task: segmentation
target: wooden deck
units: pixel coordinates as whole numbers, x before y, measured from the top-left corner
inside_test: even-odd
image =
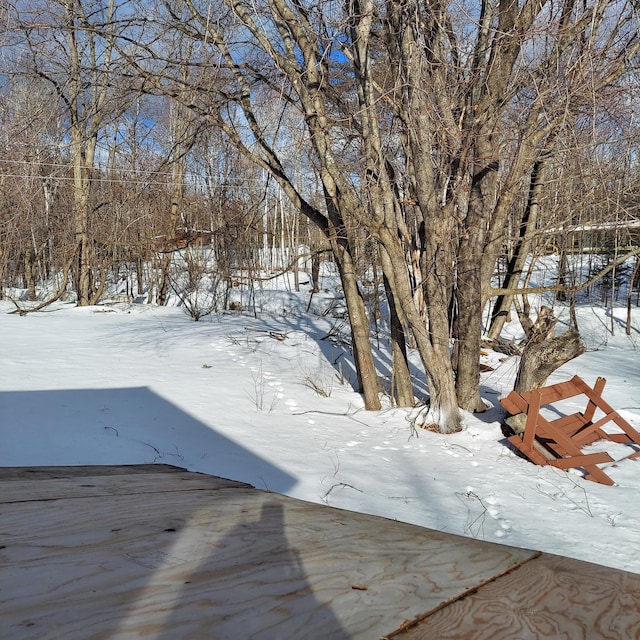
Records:
[[[551,638],[637,640],[640,636],[640,576],[549,555],[472,540],[388,520],[315,505],[255,489],[244,484],[160,465],[125,467],[68,467],[0,469],[0,638],[8,640],[127,640],[131,639],[176,640],[316,640],[399,638],[403,640],[477,639],[500,640]]]

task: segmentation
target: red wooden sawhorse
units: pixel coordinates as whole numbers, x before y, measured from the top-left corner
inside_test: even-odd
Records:
[[[521,413],[527,415],[524,433],[511,435],[508,440],[531,461],[540,465],[551,465],[562,469],[581,468],[585,470],[587,479],[610,485],[614,484],[610,477],[597,465],[616,462],[607,452],[584,454],[581,448],[601,439],[630,445],[634,451],[623,459],[634,459],[640,457],[640,434],[601,397],[606,381],[600,376],[592,389],[578,376],[574,376],[571,380],[521,393],[513,391],[499,402],[512,416]],[[586,410],[549,421],[540,414],[541,407],[562,400],[581,395],[588,397]],[[623,433],[609,433],[602,428],[607,422],[614,422]],[[593,421],[598,408],[605,415]]]

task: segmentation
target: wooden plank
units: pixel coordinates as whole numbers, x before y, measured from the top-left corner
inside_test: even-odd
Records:
[[[544,406],[560,400],[568,399],[584,392],[576,384],[576,379],[581,380],[575,375],[571,380],[558,383],[530,391],[524,392],[520,394],[526,401],[529,401],[531,393],[536,392],[541,393],[541,405]]]
[[[511,391],[506,397],[500,399],[500,403],[505,409],[508,413],[512,415],[516,415],[523,412],[514,399],[514,394],[522,403],[522,400],[515,391]]]
[[[539,416],[539,430],[541,434],[546,436],[553,440],[557,444],[558,450],[562,451],[564,455],[574,456],[575,455],[581,455],[581,450],[574,442],[571,437],[567,435],[561,430],[553,428],[553,424],[545,419],[541,416]]]
[[[627,434],[623,433],[606,433],[607,437],[610,441],[622,444],[630,444],[634,442]]]
[[[608,475],[595,465],[613,460],[606,452],[584,455],[572,439],[560,430],[554,429],[553,424],[545,420],[542,416],[538,416],[537,438],[545,438],[545,445],[557,454],[558,458],[545,463],[564,469],[583,467],[586,472],[585,478],[610,486],[615,484]],[[534,461],[539,462],[529,455],[523,447],[523,452]]]
[[[571,380],[520,394],[511,391],[505,402],[501,402],[512,414],[514,409],[527,415],[525,429],[521,440],[515,436],[509,439],[524,455],[537,464],[549,464],[564,469],[581,467],[585,469],[587,479],[610,485],[614,484],[610,477],[596,465],[614,461],[607,453],[582,455],[581,448],[598,440],[605,439],[621,442],[620,435],[607,433],[601,429],[608,422],[613,421],[625,434],[624,442],[640,444],[640,434],[609,405],[600,397],[607,381],[599,376],[592,390],[579,376],[574,376]],[[576,395],[587,395],[588,403],[584,413],[576,413],[549,421],[540,414],[540,407]],[[536,450],[544,446],[553,452],[559,459],[549,461]],[[606,414],[591,424],[597,408]]]
[[[636,444],[640,445],[640,432],[633,428],[632,425],[616,413],[616,415],[613,420],[618,427],[628,436],[630,441]]]
[[[609,414],[614,412],[614,409],[606,402],[602,396],[598,394],[581,379],[577,377],[576,385],[584,395],[586,395],[589,400],[605,413]]]
[[[588,474],[585,475],[585,479],[594,481],[609,486],[615,485],[615,483],[604,471],[599,468],[595,466],[584,467]]]
[[[108,475],[120,475],[124,473],[131,475],[150,473],[185,473],[185,469],[171,465],[161,464],[138,464],[134,465],[92,465],[56,466],[0,467],[0,480],[21,479],[42,480],[60,478],[75,478],[89,475],[93,476]]]
[[[540,392],[535,391],[530,394],[529,407],[523,437],[523,445],[528,450],[532,449],[536,433],[536,428],[539,416],[542,396]]]
[[[605,452],[591,454],[574,454],[569,457],[550,462],[549,464],[563,469],[574,468],[583,468],[586,472],[585,479],[595,481],[612,487],[615,483],[609,476],[595,465],[614,461],[610,455]]]
[[[577,640],[637,640],[640,636],[640,576],[561,557],[543,554],[508,574],[427,616],[420,624],[406,631],[391,633],[387,637],[402,640],[499,640],[557,638]]]
[[[509,441],[517,447],[519,451],[531,461],[541,466],[545,466],[551,460],[555,459],[552,454],[543,447],[539,443],[535,442],[533,448],[526,448],[523,444],[522,439],[520,435],[515,435],[508,438]]]
[[[609,454],[605,452],[598,452],[598,453],[578,455],[574,455],[569,458],[560,459],[552,461],[549,464],[558,468],[564,469],[582,467],[586,465],[602,464],[614,461]]]
[[[630,423],[623,418],[600,396],[593,390],[588,387],[584,381],[580,380],[580,388],[590,400],[593,403],[606,414],[611,415],[611,418],[617,426],[621,428],[629,437],[631,441],[640,445],[640,432],[635,429]]]
[[[572,435],[572,439],[582,447],[586,446],[601,439],[611,440],[610,436],[607,432],[600,430],[591,431],[587,434],[583,434],[581,430]]]
[[[597,406],[595,402],[591,399],[589,399],[587,406],[583,414],[587,422],[592,422]],[[593,392],[595,396],[600,397],[602,396],[602,393],[606,384],[606,379],[602,377],[598,377],[595,384],[593,388]]]
[[[527,413],[529,405],[528,400],[526,400],[519,394],[514,391],[512,391],[507,398],[507,403],[502,405],[514,415],[518,413]]]
[[[370,516],[323,507],[244,487],[190,491],[139,492],[133,486],[145,476],[130,476],[130,494],[112,493],[97,497],[79,497],[5,504],[0,511],[0,636],[17,640],[88,640],[148,638],[220,640],[294,638],[368,639],[383,636],[387,631],[531,559],[536,552],[485,543]],[[172,476],[180,484],[180,474]]]
[[[550,423],[556,428],[560,428],[568,435],[572,437],[588,423],[580,413],[575,413],[555,419]]]
[[[95,497],[111,495],[143,494],[170,491],[189,491],[223,489],[238,487],[250,487],[250,485],[230,480],[184,471],[170,474],[162,472],[156,473],[149,470],[136,476],[136,481],[132,484],[131,477],[124,471],[120,475],[104,474],[95,476],[87,475],[80,475],[74,478],[60,478],[48,479],[44,482],[29,480],[12,479],[1,483],[0,504],[39,500],[51,500],[65,498]]]
[[[545,429],[545,425],[541,424],[538,429],[537,436],[537,444],[546,449],[550,452],[551,459],[562,458],[568,455],[567,451],[554,439],[554,434],[547,429]]]
[[[595,422],[587,426],[578,433],[573,436],[573,440],[580,446],[584,446],[599,439],[609,439],[608,434],[601,429],[606,423],[614,420],[617,415],[615,411],[614,414],[607,414]]]

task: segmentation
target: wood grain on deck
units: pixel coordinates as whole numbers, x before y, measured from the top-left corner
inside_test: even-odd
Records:
[[[532,567],[547,555],[476,541],[379,518],[320,506],[253,489],[249,485],[157,465],[136,467],[94,467],[0,471],[0,638],[11,640],[87,640],[147,638],[157,640],[217,640],[374,639],[391,635],[408,621],[423,620],[405,638],[476,638],[466,627],[478,612],[480,625],[492,625],[492,606],[504,609],[503,596],[518,610],[541,611],[546,602],[525,603],[528,592],[513,576],[541,582]],[[596,613],[600,600],[621,613],[615,617],[622,633],[637,631],[640,576],[577,563],[602,588],[579,606],[588,609],[602,629],[613,623]],[[567,604],[577,603],[575,583],[561,575],[544,589],[554,598],[565,597]],[[457,628],[468,635],[445,635],[435,628],[453,631]],[[566,573],[581,583],[572,572],[576,565],[570,561]],[[568,624],[569,610],[557,624]],[[638,639],[638,634],[609,636]]]
[[[640,639],[640,576],[566,558],[543,554],[497,580],[484,586],[426,617],[421,623],[403,633],[391,634],[395,638],[406,640],[515,640],[561,639],[572,640],[623,640]]]

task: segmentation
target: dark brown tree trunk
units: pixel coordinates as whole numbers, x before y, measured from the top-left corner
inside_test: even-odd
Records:
[[[139,254],[136,258],[136,271],[137,291],[137,295],[142,295],[144,292],[144,265],[142,257]]]
[[[30,301],[36,301],[36,255],[32,248],[26,252],[24,256],[24,263],[25,285],[28,291],[28,296]]]
[[[387,277],[383,275],[384,286],[389,307],[390,321],[390,336],[392,351],[392,387],[391,392],[397,406],[404,407],[412,407],[415,403],[412,381],[408,363],[405,335],[394,293],[390,285]]]
[[[456,329],[456,391],[458,403],[461,408],[473,412],[483,411],[487,408],[480,396],[479,388],[480,372],[480,344],[482,336],[482,296],[480,268],[477,256],[482,255],[481,247],[482,239],[477,244],[469,240],[459,254],[458,275],[456,294],[457,306]]]
[[[163,306],[167,304],[170,284],[170,271],[172,259],[172,254],[169,252],[161,254],[160,277],[158,287],[156,302],[159,306]]]
[[[539,201],[544,183],[545,160],[540,160],[534,164],[531,179],[528,202],[519,228],[517,241],[511,258],[508,263],[507,270],[503,283],[503,289],[514,289],[518,288],[522,273],[531,245],[531,239],[536,226],[539,210]],[[501,295],[496,298],[493,307],[491,321],[488,333],[489,339],[497,340],[500,336],[513,302],[513,295]]]
[[[320,289],[319,285],[320,263],[320,255],[317,251],[312,254],[311,261],[312,294],[319,293]]]
[[[371,349],[369,323],[364,302],[358,284],[354,263],[345,241],[331,240],[339,271],[350,321],[354,362],[358,379],[358,390],[363,396],[366,410],[379,410],[381,406],[379,395],[380,390],[378,377]]]
[[[498,161],[492,159],[494,152],[494,144],[489,134],[483,132],[478,136],[477,155],[485,161],[478,163],[472,181],[471,190],[466,217],[463,222],[458,252],[456,294],[457,307],[456,328],[456,389],[459,407],[472,412],[483,412],[487,408],[480,395],[480,344],[482,336],[483,288],[482,268],[487,231],[487,221],[493,212],[498,168]]]
[[[85,164],[86,156],[92,163],[93,159],[92,151],[93,147],[92,140],[88,142],[82,140],[80,131],[74,130],[74,212],[75,241],[76,245],[75,287],[78,306],[86,306],[91,304],[93,297],[92,271],[93,261],[92,241],[89,232],[90,191],[91,185],[89,174],[89,168]]]

